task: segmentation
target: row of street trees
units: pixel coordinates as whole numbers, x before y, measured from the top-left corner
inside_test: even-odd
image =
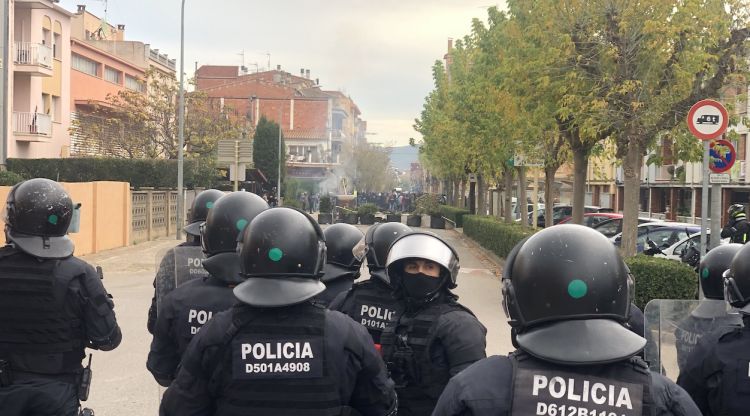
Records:
[[[448,67],[438,60],[433,67],[434,89],[428,96],[414,128],[424,136],[420,155],[430,172],[457,187],[469,172],[477,174],[480,191],[479,208],[488,182],[494,182],[508,191],[513,185],[514,169],[510,160],[519,153],[544,160],[546,202],[551,203],[551,185],[558,167],[572,160],[574,167],[573,220],[580,223],[583,217],[584,188],[589,157],[598,153],[612,152],[623,168],[625,189],[623,248],[626,255],[634,255],[641,169],[646,154],[657,145],[670,145],[681,160],[698,160],[702,147],[687,131],[685,117],[691,105],[702,98],[719,98],[726,88],[746,91],[750,29],[750,0],[645,0],[565,0],[561,2],[541,2],[530,0],[507,0],[507,11],[489,8],[487,23],[474,19],[471,33],[458,41],[449,55]],[[510,220],[510,192],[506,192],[506,220]],[[527,189],[521,173],[519,189]]]

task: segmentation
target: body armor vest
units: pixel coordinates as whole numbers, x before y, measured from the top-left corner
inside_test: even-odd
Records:
[[[16,249],[6,248],[0,249],[0,358],[9,359],[13,373],[27,373],[51,376],[61,376],[75,374],[81,369],[81,361],[84,356],[84,338],[82,324],[79,318],[79,305],[69,303],[77,299],[68,299],[66,295],[70,279],[60,279],[55,273],[59,260],[49,260],[39,261],[27,255],[13,253]]]
[[[715,415],[732,416],[747,415],[750,404],[750,347],[750,327],[737,327],[728,330],[719,338],[716,350],[716,357],[721,363],[721,369],[718,380],[714,379],[715,383],[710,384],[712,390],[717,389],[721,394],[708,394],[710,408]],[[745,321],[745,326],[749,322]]]
[[[232,294],[232,289],[226,283],[214,278],[210,278],[204,281],[191,283],[191,287],[184,287],[184,291],[177,288],[180,293],[174,292],[173,300],[177,305],[176,318],[174,322],[179,354],[182,356],[191,340],[214,314],[231,308],[236,301]]]
[[[431,356],[437,324],[441,316],[450,312],[460,310],[473,314],[470,310],[451,300],[445,303],[441,303],[422,309],[414,315],[401,314],[397,324],[386,329],[381,336],[381,342],[384,359],[395,383],[399,401],[399,408],[408,410],[412,415],[430,415],[451,376],[447,364],[434,363]]]
[[[346,309],[344,312],[367,329],[376,345],[380,345],[381,341],[381,335],[384,330],[398,320],[404,309],[403,302],[395,298],[391,289],[387,286],[381,283],[369,280],[355,284],[346,302]]]
[[[510,355],[513,369],[512,415],[588,415],[650,416],[654,404],[651,394],[651,377],[646,363],[636,356],[626,361],[611,364],[580,366],[563,366],[539,360],[523,352],[518,351]]]
[[[681,370],[685,368],[688,358],[702,337],[709,334],[718,328],[725,327],[731,325],[741,324],[741,318],[737,315],[728,315],[711,318],[704,318],[696,317],[691,315],[679,322],[674,332],[675,338],[675,344],[678,362],[678,368]]]
[[[219,366],[221,384],[217,389],[216,415],[310,415],[333,416],[342,414],[342,399],[339,395],[337,382],[334,378],[330,361],[342,357],[327,357],[325,347],[326,310],[321,307],[309,303],[289,308],[251,309],[235,309],[231,328],[226,333],[224,339],[225,346],[221,354],[223,365]]]

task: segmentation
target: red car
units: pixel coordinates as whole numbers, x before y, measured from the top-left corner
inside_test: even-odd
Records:
[[[582,225],[589,227],[593,227],[602,222],[605,221],[616,218],[617,219],[621,219],[624,215],[617,213],[609,213],[598,212],[596,213],[585,213]],[[572,217],[566,217],[557,224],[569,223],[572,219]]]

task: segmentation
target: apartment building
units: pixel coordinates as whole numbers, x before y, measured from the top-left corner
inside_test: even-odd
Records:
[[[11,110],[5,114],[6,122],[10,127],[6,146],[8,158],[43,158],[66,157],[69,153],[70,102],[67,98],[70,94],[70,19],[72,14],[61,7],[56,2],[45,0],[16,0],[11,2],[9,11],[11,56],[8,93]]]

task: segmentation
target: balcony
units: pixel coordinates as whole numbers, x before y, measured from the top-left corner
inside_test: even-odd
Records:
[[[20,72],[28,73],[33,76],[53,76],[52,49],[48,46],[40,44],[28,42],[16,42],[13,55],[14,63],[16,64],[15,71]]]
[[[13,111],[13,131],[16,136],[16,140],[20,141],[35,142],[46,142],[51,138],[52,132],[52,120],[50,116],[42,113],[26,112],[17,112]]]

